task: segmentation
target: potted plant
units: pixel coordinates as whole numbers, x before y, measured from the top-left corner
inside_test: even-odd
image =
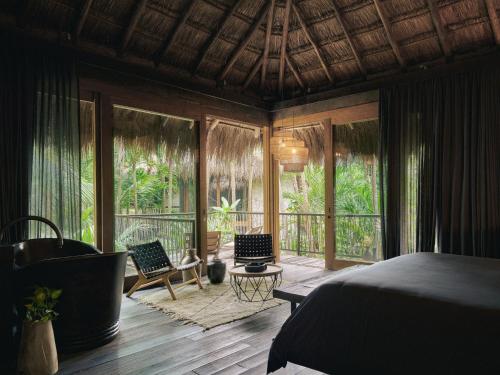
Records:
[[[58,371],[58,361],[52,322],[59,314],[53,309],[57,303],[62,291],[57,289],[52,289],[37,286],[34,290],[33,296],[28,298],[29,303],[25,305],[26,313],[22,331],[20,353],[18,363],[18,371],[23,374],[52,375]]]

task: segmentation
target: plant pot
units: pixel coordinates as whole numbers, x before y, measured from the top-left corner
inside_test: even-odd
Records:
[[[21,340],[20,351],[18,362],[18,369],[19,373],[27,375],[54,375],[58,370],[58,358],[53,329],[51,321],[41,322],[33,322],[25,321],[23,325]]]
[[[207,274],[209,279],[212,284],[218,284],[223,282],[225,277],[226,271],[226,264],[221,260],[217,258],[214,258],[212,262],[208,263],[207,268]]]
[[[186,249],[185,252],[184,257],[180,260],[180,265],[184,265],[195,262],[200,260],[196,253],[196,249]],[[192,279],[193,277],[189,270],[185,270],[187,271],[182,271],[182,274],[183,282],[185,282]],[[200,278],[201,276],[202,267],[201,262],[196,269],[197,273]]]

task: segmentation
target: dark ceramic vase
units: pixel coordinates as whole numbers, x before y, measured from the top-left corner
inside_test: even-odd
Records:
[[[221,260],[217,258],[214,258],[212,262],[208,263],[207,268],[207,274],[209,279],[212,284],[218,284],[223,282],[225,277],[226,271],[226,264]]]

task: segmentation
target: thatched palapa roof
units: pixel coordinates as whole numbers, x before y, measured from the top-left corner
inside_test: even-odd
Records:
[[[378,141],[379,137],[378,126],[378,119],[348,124],[334,125],[334,133],[335,145],[338,149],[353,155],[364,156],[372,156],[378,154]],[[293,136],[298,139],[304,141],[309,150],[309,158],[310,162],[318,164],[323,163],[324,155],[324,134],[323,125],[313,125],[293,130]]]
[[[76,48],[162,72],[166,79],[172,77],[206,86],[239,88],[272,101],[359,81],[383,74],[413,67],[500,44],[500,27],[498,17],[500,2],[496,0],[225,0],[34,0],[22,2],[24,8],[15,0],[3,0],[0,9],[0,23],[16,28],[20,25],[34,34],[56,42],[78,40]]]

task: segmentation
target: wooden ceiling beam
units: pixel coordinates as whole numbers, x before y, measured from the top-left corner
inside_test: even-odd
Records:
[[[485,0],[491,27],[492,31],[494,35],[496,44],[500,46],[500,22],[495,5],[495,4],[493,0]]]
[[[268,12],[267,19],[265,39],[265,43],[263,55],[263,61],[262,65],[260,81],[260,86],[262,90],[265,84],[268,62],[269,51],[270,45],[270,40],[272,32],[273,20],[275,4],[275,0],[271,0],[271,6]]]
[[[90,9],[92,5],[93,1],[94,0],[85,0],[80,10],[79,16],[77,20],[73,34],[73,37],[76,42],[78,40],[85,23],[90,12]]]
[[[240,56],[253,38],[259,29],[259,27],[263,22],[270,8],[271,2],[266,2],[262,7],[259,15],[255,21],[250,28],[245,37],[238,46],[236,50],[232,55],[228,62],[225,66],[218,78],[219,82],[225,79],[235,63]]]
[[[175,25],[172,30],[167,37],[163,42],[160,47],[155,54],[154,59],[157,66],[160,64],[161,60],[168,52],[168,51],[175,41],[179,34],[180,30],[181,30],[191,14],[198,0],[191,0],[190,4],[187,6]]]
[[[225,14],[222,22],[208,39],[206,43],[203,47],[197,59],[196,65],[193,70],[193,74],[196,74],[203,62],[208,52],[215,41],[221,36],[222,32],[243,2],[243,0],[238,0]]]
[[[296,80],[303,90],[305,90],[305,86],[302,78],[288,55],[289,54],[285,54],[285,56],[286,62],[289,68]]]
[[[312,45],[315,52],[325,73],[325,74],[330,82],[331,83],[333,83],[333,79],[323,58],[321,55],[319,48],[317,44],[312,37],[299,11],[296,6],[292,2],[292,7],[305,35],[311,45]]]
[[[243,85],[243,89],[246,89],[253,79],[261,67],[263,67],[263,56],[264,58],[263,54],[258,60],[258,62],[254,64],[253,68],[252,69],[245,80],[245,81]]]
[[[438,35],[439,41],[444,54],[447,57],[451,56],[452,52],[450,45],[448,34],[446,30],[442,24],[435,2],[435,0],[427,0],[427,2],[431,15],[432,20],[435,28]]]
[[[136,6],[133,12],[132,16],[125,32],[122,38],[118,51],[118,55],[123,56],[124,53],[131,39],[133,33],[136,27],[141,16],[147,5],[148,0],[140,0]]]
[[[343,16],[339,8],[335,3],[334,0],[331,0],[331,4],[336,14],[337,20],[343,32],[350,47],[355,58],[360,71],[362,75],[366,75],[366,69],[363,64],[360,56],[353,42],[352,36],[348,30],[343,18]]]
[[[283,27],[283,31],[281,41],[280,61],[279,68],[279,72],[278,87],[279,95],[282,95],[283,91],[284,82],[284,78],[286,59],[286,50],[288,38],[288,33],[290,17],[291,0],[286,0],[284,16]]]
[[[399,47],[392,35],[390,21],[383,8],[380,0],[373,0],[375,7],[384,27],[387,38],[398,61],[401,66],[405,66],[406,64],[403,58]]]

